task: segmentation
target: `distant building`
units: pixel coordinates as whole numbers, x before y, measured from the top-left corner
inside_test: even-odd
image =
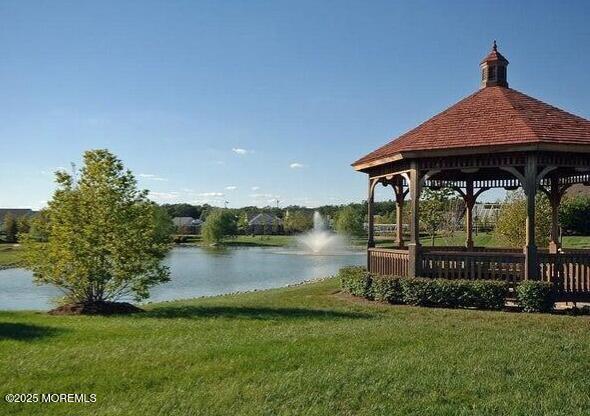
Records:
[[[198,234],[200,233],[203,222],[202,220],[189,217],[174,217],[172,221],[176,229],[179,234]]]
[[[259,213],[249,220],[248,225],[248,234],[281,234],[284,232],[283,221],[278,217],[274,215],[267,213]]]

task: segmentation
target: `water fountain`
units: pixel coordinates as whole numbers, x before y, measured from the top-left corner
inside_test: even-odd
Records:
[[[313,229],[307,233],[302,235],[297,238],[298,243],[305,249],[313,254],[336,254],[341,252],[346,248],[345,239],[331,231],[327,227],[323,218],[319,212],[315,211],[313,215]]]

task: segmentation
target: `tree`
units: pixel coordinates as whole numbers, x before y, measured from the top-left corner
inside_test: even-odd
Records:
[[[561,225],[564,230],[569,233],[581,235],[590,235],[590,196],[576,196],[576,197],[564,199],[560,206],[559,219]]]
[[[18,221],[16,217],[11,213],[7,213],[4,218],[3,224],[3,231],[5,235],[5,241],[9,243],[17,243],[18,227]]]
[[[245,234],[248,232],[249,226],[248,216],[246,212],[243,212],[239,217],[238,219],[237,226],[239,232],[243,234]]]
[[[171,218],[168,212],[164,207],[158,206],[154,206],[153,211],[155,226],[155,240],[162,243],[170,243],[175,230],[175,227]]]
[[[27,215],[22,215],[18,220],[18,233],[21,234],[25,234],[29,232],[30,230],[30,217]]]
[[[312,216],[304,211],[300,210],[301,211],[289,211],[288,215],[285,216],[284,223],[284,228],[286,232],[291,233],[300,233],[308,230],[313,227],[313,223]]]
[[[363,223],[364,214],[357,209],[351,206],[347,206],[338,211],[336,216],[335,225],[335,229],[340,233],[352,236],[363,236],[365,233]]]
[[[233,236],[237,234],[236,217],[227,210],[217,209],[208,214],[202,229],[202,236],[204,241],[209,244],[216,244],[222,241],[226,236]]]
[[[420,201],[420,219],[425,226],[431,237],[431,243],[434,247],[436,233],[440,230],[447,220],[446,212],[449,205],[450,198],[452,194],[451,190],[447,188],[442,188],[439,190],[434,190],[429,188],[425,188],[423,193],[423,197]]]
[[[494,231],[495,238],[502,243],[514,247],[523,247],[526,242],[526,199],[523,191],[519,190],[507,194],[506,199],[501,208]],[[549,240],[551,224],[551,209],[550,204],[547,198],[544,194],[539,193],[536,197],[535,230],[536,243],[538,247],[547,246]]]
[[[47,242],[49,238],[49,215],[47,209],[43,209],[30,219],[30,224],[28,234],[26,237],[33,241],[40,242]]]
[[[87,304],[116,300],[123,296],[132,295],[137,301],[149,297],[149,287],[169,280],[168,268],[160,264],[169,248],[158,225],[157,206],[147,199],[147,191],[139,191],[133,173],[125,169],[121,161],[107,150],[92,150],[84,153],[84,167],[76,174],[56,172],[57,189],[43,216],[47,218],[47,223],[41,226],[42,234],[46,233],[48,243],[41,243],[32,232],[24,238],[25,260],[27,267],[32,270],[36,281],[57,286],[66,294],[64,301]]]
[[[176,217],[191,217],[196,219],[200,217],[202,209],[202,207],[189,204],[185,203],[178,204],[165,204],[161,206],[168,212],[169,216],[173,218]]]

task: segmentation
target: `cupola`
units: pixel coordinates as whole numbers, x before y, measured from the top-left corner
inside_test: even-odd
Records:
[[[494,39],[492,50],[482,61],[480,65],[481,69],[481,88],[496,86],[508,87],[507,76],[507,67],[509,63],[507,59],[503,55],[498,52],[496,41]]]

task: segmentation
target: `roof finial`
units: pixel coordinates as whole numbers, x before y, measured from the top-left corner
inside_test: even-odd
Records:
[[[493,46],[492,50],[495,52],[497,52],[497,44],[495,39],[493,42]]]

